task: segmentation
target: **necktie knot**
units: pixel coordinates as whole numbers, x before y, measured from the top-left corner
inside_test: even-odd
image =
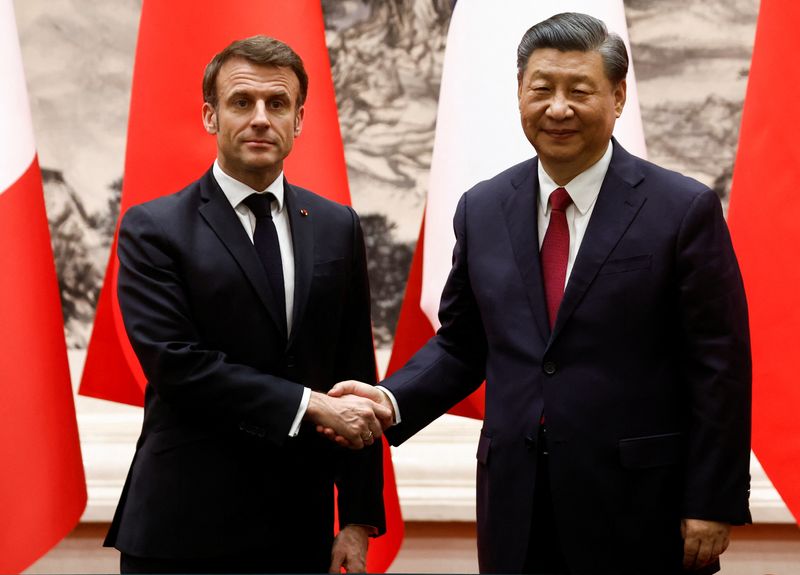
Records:
[[[243,200],[243,202],[254,214],[257,220],[260,219],[267,218],[272,219],[271,210],[271,203],[274,198],[273,194],[269,192],[265,193],[253,193]]]
[[[552,210],[563,211],[572,204],[572,200],[569,194],[565,188],[559,187],[550,194],[549,198],[549,202]]]

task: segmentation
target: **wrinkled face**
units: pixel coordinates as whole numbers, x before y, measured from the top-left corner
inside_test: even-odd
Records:
[[[219,165],[226,173],[257,190],[265,189],[278,175],[283,167],[283,160],[291,151],[295,137],[301,133],[304,112],[304,108],[296,105],[299,92],[299,79],[289,67],[259,66],[239,57],[228,59],[221,67],[216,81],[218,98],[216,109],[206,102],[203,106],[203,120],[207,132],[216,135]]]
[[[614,87],[606,76],[601,55],[598,51],[560,51],[548,48],[535,50],[530,57],[523,75],[518,82],[518,96],[521,121],[526,136],[536,150],[543,167],[556,182],[563,185],[599,160],[605,151],[611,137],[616,119],[620,116],[625,102],[626,84],[624,80]]]

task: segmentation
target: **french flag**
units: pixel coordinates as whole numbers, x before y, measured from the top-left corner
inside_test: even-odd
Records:
[[[0,0],[0,77],[4,81],[0,93],[0,107],[4,112],[3,128],[0,132],[0,463],[0,573],[18,573],[32,564],[73,529],[85,508],[87,495],[63,329],[62,313],[23,69],[12,0]]]
[[[592,15],[604,21],[611,32],[616,32],[629,44],[623,0],[503,0],[501,9],[496,1],[484,0],[459,0],[454,8],[447,39],[425,216],[412,263],[387,374],[399,369],[434,333],[439,326],[437,315],[441,293],[450,269],[455,239],[452,229],[452,220],[459,197],[474,185],[535,154],[521,127],[518,111],[516,57],[517,46],[526,30],[536,23],[560,12],[580,12]],[[640,157],[647,157],[633,66],[631,62],[627,79],[627,100],[622,116],[616,123],[614,135],[627,150]],[[453,414],[482,419],[484,411],[483,388],[450,410]]]

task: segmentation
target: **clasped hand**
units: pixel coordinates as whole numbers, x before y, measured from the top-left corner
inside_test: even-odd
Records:
[[[330,403],[349,424],[338,427],[326,421],[312,418],[317,424],[317,431],[338,444],[353,449],[358,449],[373,443],[375,439],[380,438],[384,430],[394,423],[394,411],[391,402],[385,394],[373,386],[353,380],[338,383],[324,396],[317,394],[327,399]]]
[[[343,382],[334,387],[327,395],[317,392],[312,392],[305,416],[317,425],[317,430],[341,445],[354,449],[359,449],[372,444],[381,437],[382,431],[393,422],[393,414],[391,408],[381,404],[380,398],[383,394],[371,386],[357,382]],[[377,393],[366,394],[361,386]],[[347,384],[355,384],[350,388]]]

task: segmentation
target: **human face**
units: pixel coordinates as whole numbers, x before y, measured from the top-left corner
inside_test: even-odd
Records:
[[[535,50],[531,55],[524,72],[518,83],[519,108],[523,130],[536,151],[544,169],[558,185],[564,185],[598,161],[606,151],[616,120],[622,112],[626,95],[626,84],[624,80],[614,86],[605,74],[601,53],[594,51],[563,51],[547,48]]]
[[[220,167],[229,175],[256,190],[263,190],[277,177],[283,168],[283,160],[291,151],[295,139],[301,132],[305,108],[296,104],[299,92],[299,80],[289,67],[262,66],[252,63],[245,59],[236,57],[228,60],[221,67],[216,81],[218,100],[216,109],[208,103],[203,104],[203,120],[207,132],[217,136],[217,156]]]

